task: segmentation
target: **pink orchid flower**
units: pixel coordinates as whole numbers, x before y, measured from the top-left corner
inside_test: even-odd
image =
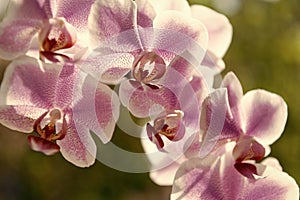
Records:
[[[257,171],[257,179],[249,179],[237,172],[234,166],[235,160],[231,153],[235,145],[234,142],[225,145],[216,152],[203,159],[195,158],[189,160],[182,164],[176,174],[172,190],[171,199],[204,199],[209,200],[222,199],[227,200],[250,199],[274,199],[283,200],[287,199],[291,200],[299,198],[299,187],[293,178],[286,173],[282,171],[281,167],[275,158],[269,158],[265,160],[260,164],[255,164]]]
[[[194,146],[192,141],[197,140],[199,133],[199,125],[201,105],[203,100],[208,94],[209,83],[204,75],[202,76],[198,73],[192,73],[195,68],[191,69],[186,60],[178,57],[174,59],[168,67],[166,75],[157,82],[166,88],[170,89],[175,95],[169,97],[175,104],[174,110],[168,109],[171,104],[167,102],[161,103],[160,105],[168,104],[164,106],[164,112],[152,117],[150,122],[148,122],[142,133],[141,141],[145,152],[151,164],[150,176],[153,181],[160,185],[171,185],[173,181],[176,172],[180,164],[188,158],[194,152],[200,152],[196,142]],[[137,105],[142,105],[142,108],[147,108],[151,111],[151,106],[155,107],[155,102],[150,102],[151,96],[151,93],[147,93],[150,97],[140,98],[141,100],[137,98],[132,98],[132,100],[127,96],[127,105],[131,106],[129,102],[141,102]],[[160,98],[167,99],[167,95],[158,94],[156,100]],[[181,73],[176,70],[182,67],[186,69],[185,73]],[[192,77],[192,81],[188,81],[188,77]],[[132,97],[138,96],[133,94],[128,96]],[[119,97],[122,97],[121,92]]]
[[[127,1],[115,0],[111,1],[105,0],[98,0],[93,4],[89,18],[89,26],[92,42],[95,48],[92,53],[81,67],[88,72],[98,77],[104,82],[111,84],[119,84],[123,77],[131,71],[131,76],[139,82],[147,84],[152,82],[162,77],[166,73],[166,68],[176,56],[186,54],[192,54],[187,58],[192,58],[196,61],[189,61],[196,66],[202,62],[207,47],[208,39],[206,27],[198,20],[188,17],[177,11],[167,11],[160,13],[156,13],[150,3],[146,0],[132,1],[134,0]]]
[[[140,1],[125,1],[116,0],[112,1],[97,1],[93,4],[89,18],[89,22],[92,38],[96,48],[93,52],[81,66],[83,70],[99,77],[101,81],[111,84],[115,84],[120,83],[119,92],[119,96],[122,103],[133,115],[139,118],[153,117],[155,114],[154,124],[148,124],[148,137],[161,150],[164,146],[161,136],[165,137],[172,141],[180,140],[185,132],[183,128],[180,128],[184,122],[191,124],[195,127],[198,122],[199,116],[194,114],[200,110],[192,109],[188,104],[198,107],[200,103],[193,100],[193,93],[197,93],[203,89],[202,85],[197,86],[197,82],[203,82],[203,77],[192,67],[193,63],[197,67],[201,62],[204,57],[207,44],[207,32],[205,26],[198,20],[185,16],[181,13],[176,11],[165,11],[161,13],[156,13],[150,3],[146,0]],[[189,86],[191,94],[185,93],[185,98],[189,97],[192,101],[185,100],[185,102],[179,98]],[[187,107],[191,112],[186,111]],[[189,61],[188,58],[194,58]],[[152,110],[156,110],[154,114]]]
[[[73,47],[77,57],[81,55],[83,50],[87,47],[86,42],[88,34],[87,25],[90,8],[94,0],[81,1],[59,0],[10,0],[8,5],[7,12],[0,24],[0,56],[2,59],[11,60],[19,56],[24,54],[30,50],[34,52],[36,47],[42,60],[48,59],[53,62],[58,62],[60,58],[64,59],[68,59],[67,51],[63,51],[72,47]],[[38,34],[37,42],[36,42],[34,38]]]
[[[211,9],[207,7],[200,5],[194,5],[190,6],[187,0],[166,0],[162,1],[158,0],[149,0],[155,11],[159,13],[170,10],[175,10],[200,21],[204,24],[208,32],[208,45],[206,54],[204,60],[202,61],[202,65],[208,66],[217,70],[221,71],[225,68],[225,64],[222,59],[222,58],[228,49],[231,42],[233,33],[232,26],[226,16]]]
[[[235,140],[237,142],[233,152],[236,162],[235,166],[237,170],[249,178],[253,178],[252,174],[256,174],[255,168],[245,161],[251,160],[256,161],[262,159],[265,155],[269,153],[269,146],[277,140],[283,132],[287,118],[287,106],[284,100],[279,95],[260,89],[250,91],[243,95],[242,86],[234,73],[230,72],[224,78],[221,85],[223,89],[219,89],[214,92],[218,98],[209,97],[203,103],[201,115],[201,129],[203,133],[200,152],[200,157],[203,158],[224,143]],[[223,106],[223,115],[219,110]],[[219,130],[211,128],[218,126]],[[214,115],[218,117],[213,118]],[[253,173],[248,173],[250,171]]]
[[[73,64],[68,62],[63,65],[42,63],[35,59],[30,57],[20,57],[12,62],[7,68],[4,78],[1,85],[0,112],[0,123],[8,128],[28,134],[29,145],[33,150],[42,152],[48,156],[60,151],[65,159],[77,166],[82,167],[88,167],[94,163],[96,155],[96,145],[89,131],[93,131],[101,140],[105,144],[111,139],[114,129],[116,121],[119,115],[119,102],[115,93],[107,86],[98,82],[98,81],[83,73]]]

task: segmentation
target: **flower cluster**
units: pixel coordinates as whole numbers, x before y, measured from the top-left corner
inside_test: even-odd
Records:
[[[225,16],[209,8],[199,5],[190,6],[186,0],[10,0],[0,11],[0,61],[9,64],[1,66],[6,69],[0,90],[0,123],[9,128],[26,134],[30,148],[51,156],[59,151],[65,159],[79,167],[88,167],[94,163],[97,155],[97,147],[94,135],[104,144],[109,143],[113,135],[117,122],[124,120],[120,115],[121,108],[126,108],[136,119],[146,121],[140,134],[142,144],[146,155],[151,163],[150,178],[159,185],[173,185],[171,199],[299,199],[299,189],[294,179],[284,172],[275,158],[267,158],[261,162],[270,152],[270,145],[276,141],[282,133],[287,119],[287,106],[284,100],[278,95],[261,89],[249,91],[244,96],[241,84],[233,72],[228,73],[216,89],[213,78],[225,68],[223,58],[232,40],[232,26]]]

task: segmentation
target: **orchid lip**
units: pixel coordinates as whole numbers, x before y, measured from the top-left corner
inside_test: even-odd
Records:
[[[76,31],[74,27],[70,24],[66,22],[63,18],[52,18],[47,21],[46,21],[44,26],[41,30],[39,34],[40,50],[40,52],[52,52],[52,53],[58,50],[64,49],[72,47],[75,43],[77,39],[76,35]]]
[[[65,116],[63,116],[63,118],[62,129],[58,132],[57,133],[56,122],[62,118],[62,112],[58,109],[52,109],[51,111],[46,112],[37,119],[34,125],[34,131],[38,133],[39,137],[45,140],[55,142],[56,140],[60,140],[63,139],[66,133],[66,123]],[[42,128],[41,123],[48,113],[50,117],[47,124]]]
[[[164,147],[164,143],[161,137],[161,136],[165,136],[167,138],[171,141],[177,141],[181,139],[184,135],[185,130],[183,125],[182,120],[184,113],[180,110],[175,110],[173,111],[172,111],[167,114],[161,115],[154,120],[154,122],[153,126],[148,123],[147,124],[147,133],[150,140],[157,145],[158,149],[162,149]]]
[[[134,60],[133,65],[132,76],[139,82],[145,83],[146,84],[151,82],[152,81],[160,78],[165,74],[166,70],[166,65],[163,59],[158,55],[154,52],[145,51],[139,56]]]

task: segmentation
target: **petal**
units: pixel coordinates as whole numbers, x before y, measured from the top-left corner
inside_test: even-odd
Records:
[[[207,158],[203,160],[199,159],[192,159],[182,164],[178,171],[177,171],[172,191],[171,199],[206,199],[210,200],[217,199],[292,199],[298,199],[299,195],[299,189],[294,179],[285,173],[274,169],[276,168],[264,166],[260,164],[255,164],[258,170],[258,174],[264,178],[256,179],[258,180],[249,179],[240,174],[234,167],[234,161],[231,154],[232,147],[227,149],[226,153],[222,155],[219,159],[213,156],[209,159]]]
[[[35,120],[43,114],[46,110],[32,106],[28,106],[28,105],[23,106],[17,105],[18,106],[10,105],[0,105],[0,123],[5,126],[13,130],[28,133],[32,132],[33,130]]]
[[[65,136],[62,140],[57,140],[57,144],[60,146],[60,150],[64,158],[73,164],[79,167],[88,167],[94,164],[96,155],[96,146],[89,132],[88,128],[83,127],[80,123],[75,124],[71,118],[68,123],[69,127],[67,132]]]
[[[208,38],[207,31],[205,27],[200,21],[184,15],[182,13],[175,11],[166,11],[158,15],[157,15],[153,23],[154,29],[154,39],[153,43],[148,44],[152,46],[147,46],[145,47],[155,49],[156,53],[160,53],[165,60],[170,59],[168,56],[163,56],[164,52],[168,52],[176,55],[187,54],[194,59],[197,60],[196,66],[201,63],[205,55],[207,48]]]
[[[55,92],[54,106],[57,106],[61,108],[65,108],[70,105],[73,99],[74,91],[76,82],[79,72],[79,70],[74,64],[70,63],[64,63],[64,64],[61,70],[58,79],[57,77]]]
[[[46,109],[50,108],[53,104],[55,93],[56,82],[61,68],[61,66],[54,64],[45,64],[41,65],[37,60],[29,57],[23,57],[13,61],[7,68],[2,82],[0,94],[1,94],[0,99],[1,104],[10,105],[27,105]]]
[[[148,0],[138,0],[140,1],[135,1],[136,5],[137,3],[137,26],[140,27],[152,27],[153,25],[153,19],[155,18],[156,14],[154,9]]]
[[[201,64],[215,70],[219,72],[223,71],[225,69],[225,65],[224,61],[209,50],[208,49],[203,60]]]
[[[257,180],[257,181],[251,184],[250,180],[244,188],[244,192],[243,199],[288,199],[295,200],[299,198],[299,188],[295,180],[290,176],[286,173],[269,166],[264,166],[265,168],[263,172],[258,171],[263,178]],[[257,168],[262,168],[261,165],[257,164]]]
[[[159,150],[155,144],[149,140],[145,126],[141,134],[141,142],[145,153],[147,157],[151,164],[151,169],[150,174],[151,178],[153,175],[153,181],[160,185],[170,185],[174,178],[175,172],[177,169],[178,165],[186,160],[185,152],[189,151],[190,152],[194,150],[190,148],[192,144],[198,133],[193,133],[193,130],[188,131],[181,140],[175,142],[169,141],[166,137],[162,137],[165,145],[163,150]]]
[[[201,73],[196,70],[191,66],[187,66],[185,62],[180,59],[176,61],[176,57],[171,63],[166,72],[164,76],[159,80],[159,84],[167,89],[173,93],[174,98],[179,104],[178,108],[184,113],[183,120],[186,127],[192,128],[196,131],[199,127],[199,118],[200,114],[201,104],[208,91],[207,90],[204,78]],[[188,69],[181,69],[186,67]]]
[[[71,0],[65,1],[67,0],[60,0],[62,1],[57,1],[57,8],[56,17],[64,17],[68,23],[72,24],[77,30],[77,31],[82,32],[86,31],[88,27],[87,28],[88,17],[90,13],[91,7],[95,0],[83,0],[79,1],[75,0]]]
[[[275,168],[280,171],[283,171],[282,167],[277,159],[273,157],[268,157],[262,161],[261,164],[269,166]]]
[[[173,184],[175,175],[180,165],[176,162],[173,162],[172,164],[166,167],[155,171],[151,171],[150,173],[150,177],[152,181],[153,181],[157,184],[161,186],[169,186]]]
[[[202,143],[200,151],[200,157],[202,158],[209,154],[212,150],[220,145],[220,144],[228,139],[235,139],[239,137],[241,133],[242,133],[240,129],[239,124],[236,123],[232,117],[232,114],[230,110],[227,95],[227,90],[223,88],[216,90],[209,95],[204,102],[202,106],[201,116],[200,121],[200,127],[203,132],[202,139]]]
[[[0,57],[7,60],[11,60],[27,52],[30,46],[33,36],[37,33],[39,29],[42,25],[42,20],[48,18],[44,12],[44,11],[36,1],[28,0],[24,0],[22,1],[10,1],[6,13],[0,26]]]
[[[220,188],[220,183],[211,181],[211,179],[218,179],[218,172],[219,162],[208,161],[204,161],[199,159],[190,159],[182,164],[176,173],[174,183],[172,189],[171,200],[184,199],[204,199],[209,200],[218,199],[222,199],[222,194],[218,191]],[[211,190],[214,190],[214,193],[210,193]]]
[[[233,108],[237,106],[240,102],[243,96],[243,90],[240,82],[236,75],[232,72],[228,72],[230,73],[227,73],[223,79],[223,80],[220,87],[225,88],[227,88],[228,96],[228,97],[230,108]]]
[[[132,30],[130,29],[136,28],[137,12],[137,7],[135,2],[130,0],[120,0],[122,1],[115,0],[111,1],[105,0],[96,0],[92,6],[91,11],[89,17],[89,27],[92,38],[93,43],[97,46],[103,41],[107,38],[109,38],[127,30]]]
[[[227,50],[231,42],[232,38],[233,31],[232,26],[226,16],[215,11],[207,7],[199,5],[193,5],[192,7],[191,5],[192,16],[197,19],[201,21],[206,27],[208,32],[209,37],[208,48],[211,52],[217,56],[217,57],[222,58]]]
[[[268,145],[274,142],[279,138],[283,131],[286,123],[287,117],[287,106],[283,98],[276,94],[263,90],[253,90],[246,93],[242,99],[241,104],[245,118],[245,125],[244,129],[246,135],[253,136],[257,139],[258,142],[264,145]]]
[[[8,9],[6,15],[5,20],[24,19],[34,19],[41,20],[46,19],[48,18],[47,14],[47,9],[43,8],[43,6],[40,1],[42,0],[33,0],[35,1],[29,0],[10,0],[8,7]]]
[[[178,108],[178,104],[177,99],[173,92],[168,89],[169,88],[161,87],[151,88],[151,86],[141,84],[132,80],[122,81],[119,90],[119,97],[121,102],[133,115],[137,117],[142,118],[148,117],[152,115],[152,110],[158,108],[163,108],[166,110],[170,109],[171,110]],[[163,112],[163,110],[160,111]]]
[[[191,14],[190,7],[188,3],[188,1],[184,0],[176,0],[168,1],[154,0],[150,0],[150,2],[154,8],[157,14],[164,12],[162,11],[170,10],[174,10],[179,11],[187,15],[189,15]]]
[[[59,152],[60,148],[57,144],[54,143],[47,140],[43,139],[39,137],[29,135],[28,138],[29,146],[30,146],[32,150],[44,153],[44,154],[49,156],[50,155],[54,155],[55,153]]]
[[[100,77],[100,81],[109,84],[118,84],[125,75],[128,74],[132,67],[133,61],[134,61],[134,57],[130,54],[126,53],[108,53],[102,52],[101,47],[99,47],[92,52],[88,58],[79,64],[80,68],[84,71],[97,79]]]
[[[20,19],[12,21],[1,23],[0,28],[0,54],[2,59],[11,60],[21,55],[26,53],[29,49],[31,43],[34,36],[37,32],[39,30],[40,22],[36,20],[26,19]]]
[[[96,80],[90,76],[83,75],[81,81],[76,83],[80,86],[77,90],[74,96],[73,105],[73,118],[75,122],[80,124],[90,129],[100,138],[103,143],[109,142],[112,137],[117,119],[118,121],[120,105],[117,94],[106,85],[100,83]]]

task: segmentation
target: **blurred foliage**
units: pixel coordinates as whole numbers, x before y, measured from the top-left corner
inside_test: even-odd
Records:
[[[225,75],[227,71],[234,71],[240,79],[245,91],[257,88],[263,88],[281,95],[286,100],[289,107],[289,119],[283,135],[272,147],[272,155],[279,159],[284,169],[300,183],[299,159],[300,149],[300,116],[300,96],[299,92],[300,78],[300,16],[299,12],[300,0],[282,0],[277,3],[267,3],[260,0],[244,0],[242,9],[234,16],[229,17],[234,29],[234,35],[231,47],[224,58],[228,68],[221,74]],[[27,145],[27,138],[20,133],[18,134],[0,126],[0,199],[70,199],[74,200],[89,199],[118,199],[125,200],[144,199],[168,199],[171,188],[156,186],[149,178],[148,174],[131,174],[117,171],[97,162],[88,169],[80,169],[67,162],[58,154],[54,156],[48,157],[36,152],[31,151]],[[139,141],[123,135],[121,131],[114,135],[113,141],[122,147],[129,146],[129,150],[141,150]],[[200,1],[194,0],[190,3],[199,3]],[[209,1],[205,0],[205,4],[209,6]]]

